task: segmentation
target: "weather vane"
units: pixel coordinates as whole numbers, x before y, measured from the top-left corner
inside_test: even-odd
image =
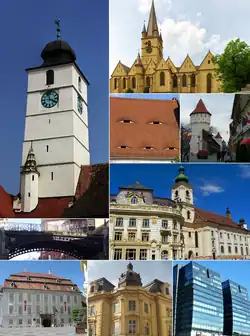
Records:
[[[55,24],[57,25],[57,40],[59,40],[61,36],[60,20],[61,19],[56,19],[58,20],[55,20]]]

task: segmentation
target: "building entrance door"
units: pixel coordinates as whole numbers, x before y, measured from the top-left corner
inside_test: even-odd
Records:
[[[45,314],[41,316],[41,320],[43,328],[44,327],[51,327],[52,325],[52,315],[50,314]]]

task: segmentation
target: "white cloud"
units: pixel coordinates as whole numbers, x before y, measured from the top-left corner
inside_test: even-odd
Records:
[[[239,165],[240,171],[241,171],[240,174],[241,177],[246,179],[250,178],[250,165],[246,164],[247,165]]]
[[[203,13],[199,12],[195,15],[198,17],[202,16],[202,14]]]
[[[218,185],[214,184],[203,184],[205,185],[200,187],[200,188],[202,191],[204,196],[208,196],[215,193],[220,193],[224,192],[224,189]]]

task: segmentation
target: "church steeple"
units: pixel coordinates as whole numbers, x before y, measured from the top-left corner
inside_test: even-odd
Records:
[[[21,173],[29,173],[34,172],[32,173],[37,173],[39,174],[37,167],[35,155],[33,149],[32,144],[31,142],[31,146],[28,153],[26,161],[22,169]]]
[[[155,36],[159,37],[159,33],[157,21],[155,9],[154,2],[154,0],[152,0],[152,4],[150,13],[148,25],[147,30],[147,36]]]

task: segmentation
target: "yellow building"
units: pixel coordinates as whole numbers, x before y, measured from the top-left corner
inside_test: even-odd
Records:
[[[215,77],[215,66],[212,60],[213,55],[209,50],[199,66],[195,66],[188,54],[180,67],[175,66],[169,56],[165,61],[163,55],[163,40],[158,28],[154,4],[153,0],[147,29],[144,23],[141,40],[141,56],[139,53],[131,68],[125,65],[119,61],[111,76],[110,83],[110,93],[123,93],[130,89],[137,93],[147,92],[158,93],[176,92],[183,93],[214,93],[220,91],[220,83]]]
[[[172,298],[169,291],[169,284],[156,279],[143,287],[142,284],[140,274],[135,272],[131,263],[129,263],[126,271],[121,274],[117,288],[105,278],[101,278],[90,283],[90,291],[88,297],[88,322],[89,336],[128,336],[130,335],[143,336],[155,335],[160,336],[172,336]]]

